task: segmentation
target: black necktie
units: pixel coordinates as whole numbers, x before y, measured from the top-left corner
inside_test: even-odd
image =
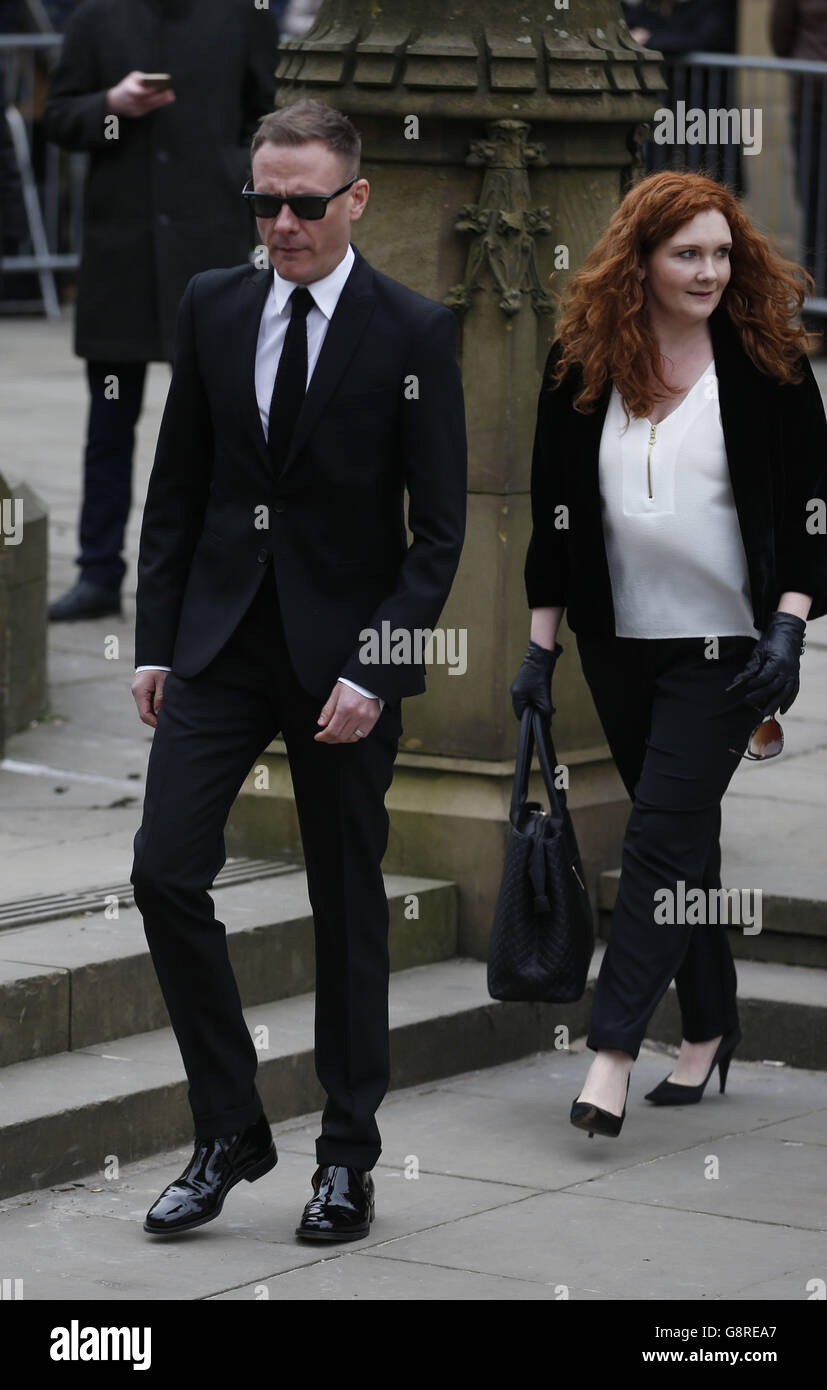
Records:
[[[286,462],[292,436],[306,390],[308,361],[307,352],[306,316],[315,303],[310,292],[305,286],[296,286],[290,294],[291,315],[278,366],[270,407],[268,434],[268,449],[277,478]]]

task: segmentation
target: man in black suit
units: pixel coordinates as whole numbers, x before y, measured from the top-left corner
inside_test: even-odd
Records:
[[[346,117],[321,102],[303,101],[263,117],[253,141],[251,200],[272,267],[206,271],[189,282],[179,314],[174,370],[147,496],[139,556],[134,694],[142,720],[155,728],[131,882],[186,1070],[196,1138],[191,1163],[148,1212],[144,1229],[161,1234],[190,1228],[216,1217],[231,1186],[270,1170],[277,1158],[255,1083],[256,1058],[209,889],[224,860],[223,826],[242,781],[262,750],[282,731],[291,768],[316,934],[316,1068],[326,1094],[313,1190],[296,1234],[315,1239],[357,1239],[367,1234],[374,1207],[372,1170],[382,1149],[375,1114],[388,1085],[388,910],[380,867],[389,828],[384,802],[402,729],[400,700],[425,689],[422,662],[398,664],[402,635],[434,627],[458,565],[464,532],[466,472],[465,416],[453,313],[374,269],[350,243],[350,227],[365,211],[370,185],[359,174],[360,138]],[[404,490],[413,542],[406,544]]]

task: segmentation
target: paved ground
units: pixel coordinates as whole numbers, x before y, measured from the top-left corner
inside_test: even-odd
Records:
[[[221,1216],[207,1227],[170,1239],[149,1237],[142,1229],[143,1216],[157,1194],[182,1171],[189,1148],[124,1167],[119,1173],[0,1202],[0,1243],[3,1277],[24,1279],[24,1299],[119,1300],[211,1299],[544,1300],[806,1300],[810,1281],[825,1276],[823,1178],[827,1149],[827,1075],[735,1061],[724,1098],[710,1092],[699,1106],[668,1112],[649,1107],[643,1094],[670,1069],[667,1057],[647,1048],[635,1071],[623,1133],[617,1141],[588,1136],[568,1125],[567,1115],[589,1062],[580,1043],[569,1053],[550,1053],[389,1095],[380,1113],[384,1150],[376,1178],[378,1213],[369,1240],[326,1250],[295,1240],[293,1230],[310,1191],[318,1118],[309,1116],[274,1127],[279,1162],[273,1173],[231,1191]]]
[[[23,1280],[25,1299],[463,1299],[575,1299],[805,1300],[811,1280],[825,1277],[823,1177],[827,1128],[827,1076],[756,1063],[734,1063],[727,1098],[709,1094],[702,1105],[671,1112],[653,1111],[642,1095],[670,1069],[667,1056],[647,1048],[635,1070],[626,1125],[619,1141],[586,1138],[566,1121],[588,1063],[581,1041],[570,1053],[551,1054],[391,1095],[380,1113],[386,1151],[377,1172],[378,1216],[370,1240],[325,1253],[296,1243],[291,1233],[309,1192],[316,1119],[298,1120],[275,1129],[281,1160],[275,1172],[232,1193],[219,1222],[170,1242],[154,1241],[140,1230],[144,1211],[189,1156],[184,1149],[67,1187],[0,1202],[1,1277]],[[132,665],[132,600],[122,621],[53,628],[50,637],[51,717],[10,740],[0,788],[1,899],[128,880],[150,734],[137,720],[129,693]],[[741,766],[726,802],[724,848],[729,883],[754,884],[759,867],[764,889],[827,897],[823,858],[827,717],[827,623],[811,626],[802,694],[785,721],[787,751],[775,767]],[[8,441],[2,466],[10,479],[26,478],[51,513],[50,593],[57,596],[72,580],[84,402],[83,364],[70,355],[70,324],[0,323],[0,352],[6,365],[0,408]],[[165,366],[153,366],[139,432],[135,495],[142,498],[169,376]],[[128,592],[133,591],[138,511],[130,527]],[[120,658],[107,661],[103,643],[109,633],[120,638]]]

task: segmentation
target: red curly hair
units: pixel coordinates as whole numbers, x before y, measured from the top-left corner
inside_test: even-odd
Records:
[[[618,386],[627,418],[648,416],[655,402],[649,370],[667,395],[676,394],[661,374],[659,346],[644,309],[644,288],[636,273],[641,259],[702,211],[717,209],[728,222],[732,241],[730,278],[719,302],[739,332],[745,351],[759,370],[785,383],[803,379],[797,364],[808,343],[807,331],[793,321],[815,281],[803,267],[781,256],[752,225],[736,198],[722,185],[705,175],[682,171],[662,171],[645,176],[628,189],[606,229],[565,289],[557,333],[562,351],[552,375],[558,383],[573,364],[580,364],[583,386],[573,403],[581,413],[591,413],[608,377]]]

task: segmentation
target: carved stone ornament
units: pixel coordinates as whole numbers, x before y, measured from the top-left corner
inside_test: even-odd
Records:
[[[529,123],[515,120],[501,120],[488,123],[489,139],[473,141],[466,164],[486,164],[479,204],[462,206],[455,224],[456,230],[476,234],[468,255],[464,282],[452,287],[443,301],[450,307],[464,312],[470,305],[473,291],[480,287],[486,269],[492,274],[500,293],[499,306],[508,315],[516,314],[522,306],[523,295],[529,293],[536,314],[551,313],[554,301],[540,283],[535,258],[534,236],[552,231],[549,208],[531,208],[527,165],[546,162],[544,145],[528,142]]]

